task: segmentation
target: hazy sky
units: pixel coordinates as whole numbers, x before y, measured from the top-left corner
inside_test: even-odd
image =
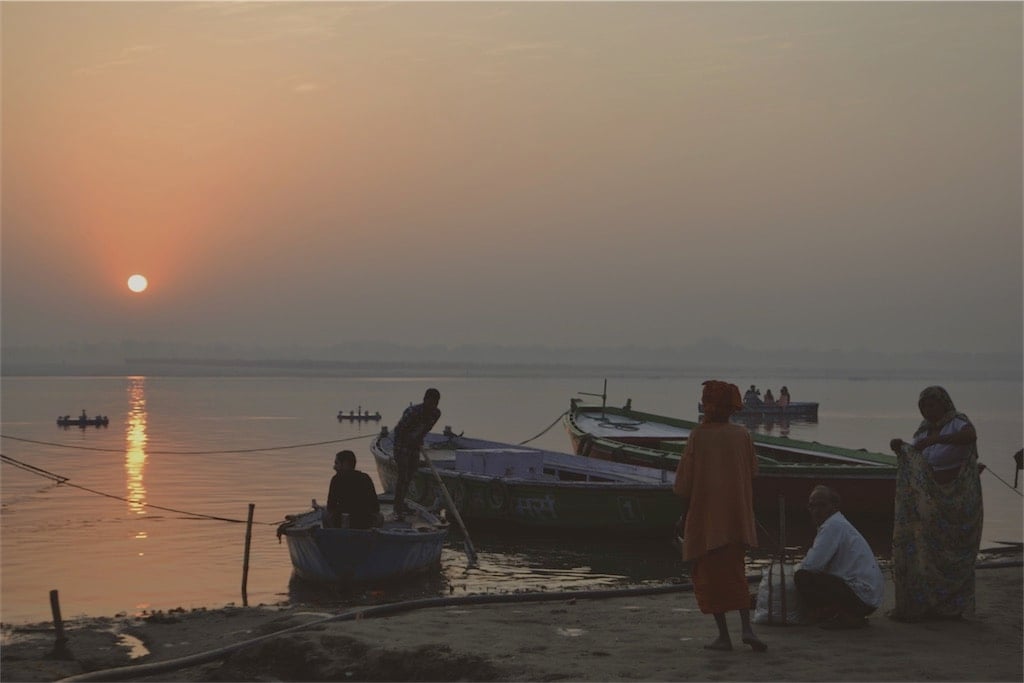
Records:
[[[1022,347],[1022,3],[330,3],[2,3],[2,337],[4,345],[135,340],[317,345],[352,340],[440,343],[672,346],[714,336],[769,348],[1012,351]],[[138,271],[151,280],[147,292],[131,294],[125,280]]]

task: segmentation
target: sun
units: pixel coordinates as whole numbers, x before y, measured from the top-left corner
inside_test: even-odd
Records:
[[[140,293],[146,290],[148,286],[148,281],[146,277],[140,274],[133,274],[128,278],[127,283],[129,289],[133,292]]]

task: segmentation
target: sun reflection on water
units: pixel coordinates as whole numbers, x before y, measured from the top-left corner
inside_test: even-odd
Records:
[[[147,440],[146,423],[145,377],[129,377],[129,412],[127,421],[125,466],[128,504],[131,512],[140,515],[146,515],[146,491],[144,483],[144,470],[147,458],[145,449]]]

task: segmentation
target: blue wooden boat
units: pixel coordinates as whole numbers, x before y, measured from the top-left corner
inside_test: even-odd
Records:
[[[278,538],[285,537],[295,573],[303,579],[320,582],[353,583],[394,580],[439,567],[441,552],[448,533],[448,525],[423,507],[409,502],[414,514],[398,520],[386,518],[380,526],[369,529],[325,528],[322,523],[324,508],[315,505],[312,510],[296,515],[288,515],[277,531]]]

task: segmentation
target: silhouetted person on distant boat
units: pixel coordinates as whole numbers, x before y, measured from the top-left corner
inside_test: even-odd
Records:
[[[393,431],[395,465],[397,469],[397,479],[394,492],[394,511],[396,515],[404,515],[409,513],[405,500],[410,480],[418,468],[424,439],[442,415],[438,407],[441,393],[435,388],[430,388],[425,391],[423,402],[406,409]]]
[[[334,467],[336,473],[331,480],[324,519],[324,526],[330,528],[339,528],[368,529],[378,524],[379,510],[379,503],[373,482],[366,473],[356,470],[356,455],[350,450],[344,450],[336,453]],[[344,515],[348,514],[347,525]]]
[[[790,403],[790,395],[787,386],[782,386],[779,396],[776,402],[777,405],[782,408],[787,408]]]
[[[760,396],[760,392],[753,383],[745,393],[742,402],[744,407],[757,407],[761,405],[762,401]]]

